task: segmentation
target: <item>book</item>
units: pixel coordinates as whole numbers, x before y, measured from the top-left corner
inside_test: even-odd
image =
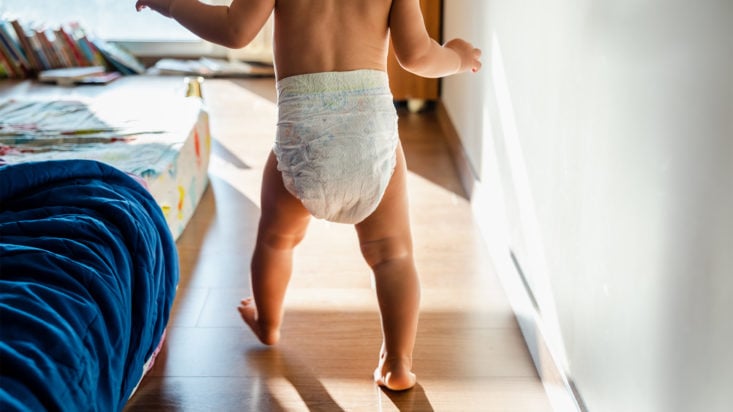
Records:
[[[102,66],[88,66],[86,67],[74,67],[62,68],[40,71],[38,78],[39,81],[44,82],[56,83],[60,85],[72,85],[88,77],[101,75],[106,73],[106,68]]]
[[[76,42],[69,32],[62,26],[58,28],[55,32],[56,36],[59,36],[67,46],[66,48],[70,53],[76,66],[88,66],[89,64],[86,60],[82,52],[80,46]]]
[[[34,53],[38,60],[40,65],[40,70],[47,70],[52,68],[52,65],[50,61],[50,56],[46,55],[45,51],[36,34],[36,32],[31,30],[26,32],[27,38],[30,43]]]
[[[274,75],[274,70],[273,65],[248,63],[234,60],[228,60],[209,58],[204,57],[197,60],[186,60],[166,58],[158,61],[153,67],[151,72],[163,75],[195,75],[205,77],[240,77],[263,76],[270,76]]]
[[[0,42],[0,62],[4,66],[7,77],[15,78],[16,77],[22,77],[24,74],[24,70],[15,59],[11,51],[7,48],[3,42]]]
[[[71,67],[75,66],[75,62],[72,54],[67,45],[65,40],[60,36],[56,30],[52,30],[53,36],[53,44],[57,54],[62,62],[64,67]]]
[[[91,85],[101,85],[109,83],[123,76],[118,72],[106,72],[98,75],[91,75],[78,80],[74,84]]]
[[[80,36],[79,42],[85,44],[91,53],[92,58],[91,59],[92,65],[105,65],[106,62],[102,54],[93,43],[86,35]]]
[[[6,56],[2,50],[0,50],[0,78],[12,78],[19,77],[14,66]]]
[[[2,43],[9,52],[9,54],[14,62],[20,67],[25,77],[30,71],[30,65],[28,61],[21,50],[20,45],[16,37],[12,28],[8,27],[9,23],[3,20],[4,21],[0,21],[0,43]]]
[[[78,47],[85,61],[91,65],[94,65],[95,61],[99,60],[103,61],[98,51],[91,43],[88,38],[85,31],[80,24],[76,22],[69,23],[69,34]]]
[[[47,35],[46,30],[42,29],[37,29],[35,35],[46,57],[50,64],[51,68],[57,68],[65,66],[62,64],[57,52],[50,41]]]
[[[30,69],[33,72],[37,72],[41,70],[42,66],[36,55],[32,45],[28,37],[24,28],[17,19],[10,22],[10,23],[15,32],[20,44],[22,52],[29,63]]]
[[[124,75],[133,74],[141,74],[145,73],[145,67],[141,62],[125,49],[115,44],[99,39],[93,39],[92,43],[111,66]]]
[[[105,84],[116,79],[121,75],[145,73],[146,68],[137,58],[116,44],[89,37],[78,23],[71,23],[51,28],[37,25],[26,25],[17,19],[10,20],[0,17],[0,77],[34,78],[47,71],[60,68],[105,67],[105,72],[93,76],[89,75],[82,78],[66,77],[52,78],[50,73],[44,73],[40,80],[64,83],[76,83]]]

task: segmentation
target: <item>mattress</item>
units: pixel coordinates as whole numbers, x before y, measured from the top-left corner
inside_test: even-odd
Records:
[[[188,223],[208,183],[207,172],[210,154],[211,142],[208,114],[200,97],[156,96],[144,95],[127,99],[98,97],[94,99],[55,99],[50,100],[15,98],[0,101],[0,164],[14,164],[52,160],[83,159],[100,161],[142,179],[162,210],[174,239],[178,238]]]

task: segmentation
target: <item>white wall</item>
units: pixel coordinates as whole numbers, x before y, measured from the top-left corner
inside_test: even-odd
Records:
[[[484,49],[484,71],[443,79],[443,100],[480,182],[473,201],[498,270],[516,275],[507,256],[512,249],[539,305],[542,327],[559,362],[592,412],[645,411],[728,411],[733,403],[733,308],[733,0],[523,0],[444,0],[444,39],[465,35]]]

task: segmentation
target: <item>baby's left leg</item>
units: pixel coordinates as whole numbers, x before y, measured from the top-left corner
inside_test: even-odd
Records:
[[[281,173],[277,169],[277,160],[271,152],[264,170],[261,197],[261,214],[256,243],[251,265],[251,282],[253,297],[243,299],[238,309],[243,319],[263,343],[271,345],[278,341],[283,314],[283,301],[292,270],[292,261],[293,249],[304,237],[311,215],[298,199],[291,195],[284,186]]]

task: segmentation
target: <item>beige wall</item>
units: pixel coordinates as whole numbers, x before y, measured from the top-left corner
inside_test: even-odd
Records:
[[[540,326],[561,366],[574,383],[590,411],[722,411],[730,409],[733,356],[728,348],[733,340],[733,229],[733,2],[727,0],[646,0],[642,1],[570,0],[445,0],[444,40],[457,36],[471,37],[484,51],[484,71],[443,79],[443,100],[479,181],[473,201],[497,269],[515,292],[511,279],[519,276],[508,254],[511,249],[539,306]],[[520,322],[532,318],[518,305]]]

